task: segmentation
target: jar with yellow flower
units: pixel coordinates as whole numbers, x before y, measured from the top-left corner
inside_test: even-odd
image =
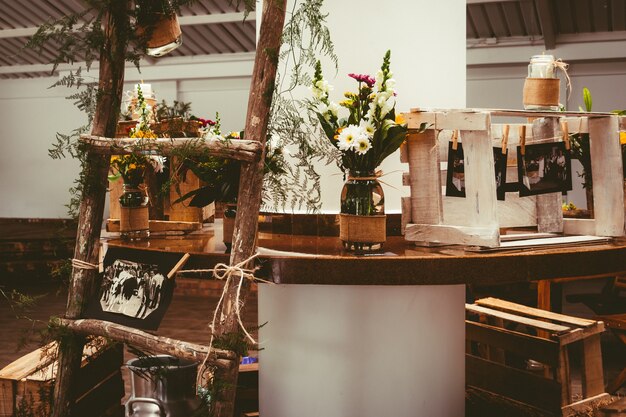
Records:
[[[149,237],[149,225],[148,196],[145,187],[143,183],[147,160],[143,154],[133,154],[114,156],[111,159],[111,167],[118,174],[109,179],[115,180],[115,177],[121,177],[123,181],[123,188],[121,196],[119,197],[120,207],[120,234],[122,238],[134,240],[141,239]]]

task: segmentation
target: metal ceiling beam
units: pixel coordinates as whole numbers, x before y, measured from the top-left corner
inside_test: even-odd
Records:
[[[179,16],[179,22],[181,26],[190,25],[198,25],[215,24],[235,22],[244,22],[244,12],[238,13],[227,13],[206,15],[188,16]],[[0,38],[30,37],[36,33],[39,27],[25,27],[27,28],[8,29],[0,30]],[[256,18],[255,14],[251,13],[245,19],[248,21],[254,21]]]
[[[535,2],[544,39],[545,49],[550,50],[555,49],[556,45],[556,34],[554,22],[554,18],[551,5],[551,0],[535,0]]]

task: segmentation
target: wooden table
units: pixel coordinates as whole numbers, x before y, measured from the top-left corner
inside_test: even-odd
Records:
[[[464,318],[465,284],[483,284],[488,285],[613,274],[626,271],[626,240],[587,246],[485,253],[469,252],[459,247],[419,248],[407,243],[399,236],[389,236],[383,254],[359,256],[343,251],[337,237],[308,234],[294,223],[285,229],[284,222],[277,221],[277,227],[267,227],[273,220],[264,219],[258,241],[262,268],[257,274],[282,285],[259,285],[259,323],[269,322],[258,332],[263,349],[260,353],[260,385],[261,413],[277,417],[294,415],[313,416],[371,416],[390,415],[399,416],[432,415],[456,417],[464,414]],[[127,243],[111,240],[110,245],[123,245],[161,251],[189,252],[193,255],[185,269],[204,268],[227,260],[219,227],[208,226],[200,233],[179,237],[153,237],[148,242]],[[318,224],[328,224],[321,217]]]

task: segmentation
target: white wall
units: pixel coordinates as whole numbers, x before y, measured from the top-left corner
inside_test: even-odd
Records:
[[[77,161],[71,158],[52,160],[48,155],[48,150],[55,139],[56,132],[68,133],[73,129],[85,124],[86,116],[74,107],[70,101],[64,98],[71,91],[64,88],[47,89],[58,79],[54,78],[40,78],[36,79],[0,80],[0,175],[1,179],[0,184],[0,217],[35,218],[58,218],[67,217],[65,205],[69,200],[68,190],[79,173]]]
[[[334,101],[340,101],[344,91],[356,89],[355,81],[347,77],[347,73],[366,73],[374,75],[380,67],[385,52],[391,48],[391,69],[397,82],[397,111],[407,111],[415,107],[461,108],[465,106],[465,0],[436,1],[426,0],[407,0],[400,2],[386,3],[375,0],[328,1],[325,6],[329,12],[328,23],[339,60],[339,69],[335,79],[330,65],[326,66],[325,74],[335,89],[331,96]],[[384,185],[387,212],[400,212],[400,197],[408,195],[408,187],[402,187],[401,172],[408,171],[408,165],[400,163],[398,153],[388,157],[381,167],[385,175],[382,180],[392,186]],[[338,212],[342,181],[337,168],[329,166],[322,169],[322,188],[323,210]]]

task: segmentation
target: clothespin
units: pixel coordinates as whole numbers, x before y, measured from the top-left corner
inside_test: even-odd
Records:
[[[563,141],[565,145],[566,150],[570,150],[571,148],[569,136],[568,125],[567,120],[566,122],[565,120],[561,122],[561,127],[563,139]]]
[[[453,150],[457,150],[458,146],[458,130],[454,129],[452,135],[452,148]]]
[[[521,156],[525,155],[525,143],[526,129],[526,125],[520,125],[519,128],[519,142],[521,149]]]
[[[501,146],[503,155],[506,155],[507,151],[508,138],[509,132],[509,125],[507,124],[503,126],[502,135]]]

